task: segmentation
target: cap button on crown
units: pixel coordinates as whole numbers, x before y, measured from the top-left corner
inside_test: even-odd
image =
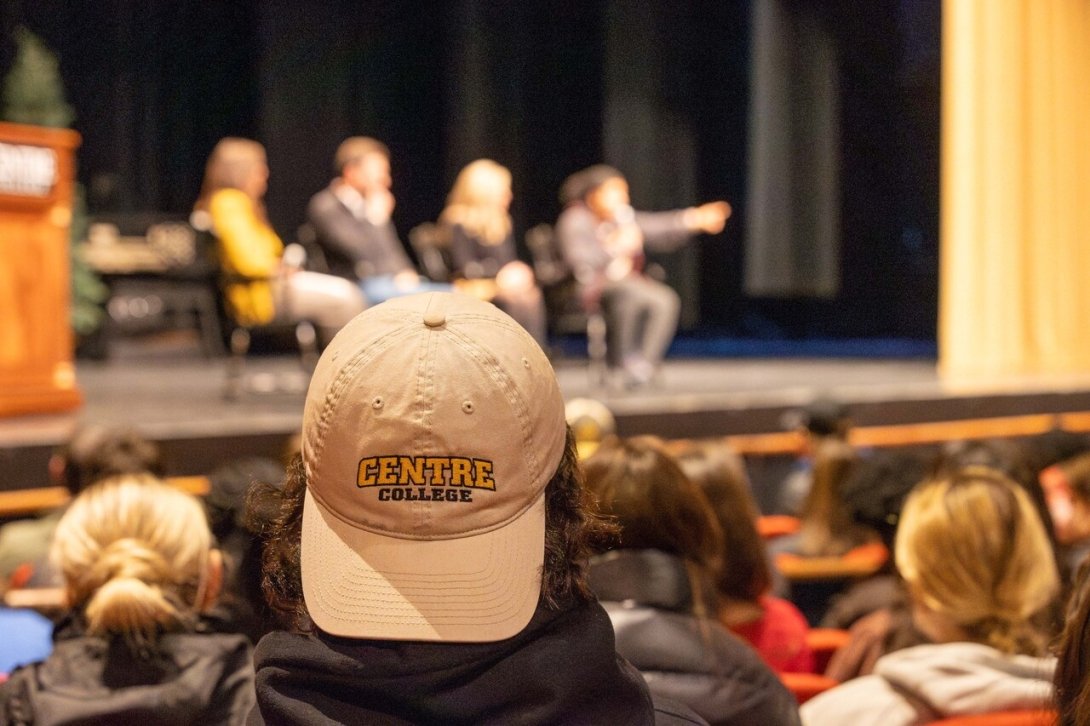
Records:
[[[431,309],[424,312],[423,321],[425,325],[431,328],[435,328],[443,326],[446,321],[446,319],[444,311],[437,309]]]

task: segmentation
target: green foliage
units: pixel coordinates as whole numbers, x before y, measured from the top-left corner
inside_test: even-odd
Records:
[[[93,334],[102,323],[104,312],[102,305],[108,297],[109,291],[107,287],[76,252],[74,245],[87,238],[88,220],[84,191],[82,185],[77,184],[74,190],[70,235],[72,302],[70,317],[71,324],[75,332],[82,337]]]
[[[0,119],[11,122],[57,128],[68,127],[74,119],[74,112],[66,101],[57,58],[38,37],[24,27],[16,29],[17,53],[12,69],[3,81],[0,99]],[[78,184],[74,191],[70,232],[71,266],[71,299],[70,322],[76,333],[82,336],[90,335],[100,326],[104,313],[102,306],[108,295],[108,290],[98,277],[75,252],[75,245],[86,237],[88,222],[84,191]]]
[[[24,27],[19,27],[15,34],[17,49],[14,65],[4,81],[0,118],[11,122],[58,128],[68,127],[74,118],[73,109],[66,103],[57,59],[39,38]]]

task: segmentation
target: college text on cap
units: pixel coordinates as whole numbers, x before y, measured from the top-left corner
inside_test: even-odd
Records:
[[[472,502],[472,490],[496,490],[492,460],[457,456],[431,456],[385,455],[362,458],[359,463],[357,475],[357,486],[361,488],[377,487],[379,501],[423,500],[459,502]]]

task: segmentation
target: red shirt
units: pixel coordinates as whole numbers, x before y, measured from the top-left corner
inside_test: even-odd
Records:
[[[748,642],[775,672],[813,672],[815,658],[806,641],[809,626],[801,612],[789,601],[765,595],[759,600],[764,614],[757,620],[730,627],[734,633]]]

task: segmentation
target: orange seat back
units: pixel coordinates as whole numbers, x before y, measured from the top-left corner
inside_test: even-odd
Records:
[[[867,577],[879,571],[889,558],[889,550],[880,543],[871,543],[856,548],[839,557],[806,557],[790,553],[781,553],[775,556],[775,564],[787,579],[793,581],[847,580]]]
[[[814,673],[824,673],[833,654],[849,642],[851,635],[848,630],[825,628],[813,628],[807,631],[806,642],[814,656]]]
[[[1057,715],[1055,711],[1047,710],[1017,710],[991,713],[951,717],[931,722],[932,726],[1052,726],[1056,723]]]
[[[796,517],[785,515],[764,515],[757,518],[757,529],[760,536],[766,540],[797,533],[801,526],[801,521]]]
[[[793,694],[800,705],[817,695],[838,685],[838,681],[820,674],[808,673],[779,673],[779,677],[788,690]]]

